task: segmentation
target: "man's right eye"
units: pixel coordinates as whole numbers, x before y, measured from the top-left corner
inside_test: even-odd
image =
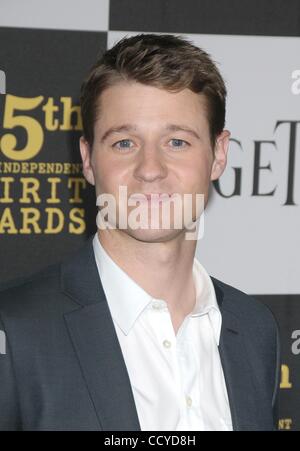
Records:
[[[113,144],[112,147],[115,147],[119,149],[129,149],[133,146],[130,146],[130,143],[132,143],[132,141],[128,139],[123,139]]]

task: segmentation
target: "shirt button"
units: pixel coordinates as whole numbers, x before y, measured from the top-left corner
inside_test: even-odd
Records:
[[[164,340],[163,342],[163,346],[166,348],[170,348],[171,346],[171,342],[167,340]]]
[[[186,403],[188,407],[191,407],[192,405],[192,398],[188,396],[186,398]]]
[[[152,308],[156,310],[160,310],[161,308],[161,306],[159,302],[155,302],[152,304]]]

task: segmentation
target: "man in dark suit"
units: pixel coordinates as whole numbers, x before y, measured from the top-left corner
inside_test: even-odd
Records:
[[[210,276],[195,257],[197,238],[187,238],[186,231],[198,224],[207,203],[210,182],[219,178],[226,166],[230,132],[224,130],[226,90],[221,75],[207,54],[184,39],[169,35],[139,35],[121,41],[105,53],[91,70],[83,85],[81,100],[84,132],[80,142],[84,176],[96,189],[99,212],[97,219],[98,231],[75,255],[5,289],[0,292],[0,430],[245,430],[275,430],[277,425],[277,404],[280,368],[278,329],[269,309],[244,293]],[[149,225],[149,218],[174,201],[169,224],[167,228],[159,216],[158,227],[136,227],[137,224]],[[125,208],[117,194],[120,186],[124,186],[140,208],[135,217],[132,202]],[[185,194],[192,194],[192,203],[176,203],[174,193],[182,200]],[[190,215],[181,227],[176,226],[183,219],[185,206]],[[202,208],[198,208],[197,193],[202,195]],[[113,197],[114,202],[105,209],[103,199],[109,203]]]

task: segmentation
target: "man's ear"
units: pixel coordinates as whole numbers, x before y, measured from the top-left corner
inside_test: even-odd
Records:
[[[214,151],[214,159],[211,172],[211,181],[216,180],[221,176],[225,169],[227,164],[227,156],[229,145],[230,132],[227,130],[223,130],[218,136],[216,140]]]
[[[85,177],[85,178],[91,185],[95,185],[95,182],[93,170],[91,164],[91,147],[84,137],[82,135],[79,142],[80,146],[80,151],[82,160],[83,168],[83,173]]]

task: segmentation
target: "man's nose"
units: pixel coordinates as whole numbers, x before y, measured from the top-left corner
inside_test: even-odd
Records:
[[[162,179],[166,177],[168,172],[167,167],[160,149],[153,149],[145,148],[141,150],[134,172],[134,176],[140,181],[152,182],[158,179]]]

